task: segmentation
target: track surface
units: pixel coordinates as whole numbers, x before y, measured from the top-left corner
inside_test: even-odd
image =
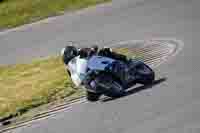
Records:
[[[100,6],[96,9],[94,8],[73,14],[68,14],[56,18],[46,23],[42,23],[38,25],[24,27],[20,30],[7,32],[0,35],[0,64],[28,61],[30,58],[35,57],[56,54],[67,40],[90,40],[90,42],[104,40],[104,42],[138,39],[160,38],[176,38],[184,42],[184,49],[173,59],[166,64],[161,65],[157,73],[161,77],[167,77],[166,81],[151,88],[146,89],[123,98],[106,102],[88,103],[73,106],[71,109],[58,114],[51,118],[35,122],[31,125],[27,127],[23,127],[9,132],[20,133],[64,133],[68,132],[73,133],[129,133],[136,132],[141,133],[145,132],[152,133],[163,133],[167,132],[172,133],[200,133],[200,91],[198,82],[200,78],[200,52],[199,38],[200,30],[200,0],[113,0],[113,4],[108,4],[104,6]]]

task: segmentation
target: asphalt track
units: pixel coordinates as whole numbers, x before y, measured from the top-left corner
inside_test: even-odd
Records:
[[[176,57],[158,67],[157,76],[167,78],[166,81],[154,86],[125,97],[119,99],[103,102],[78,104],[69,109],[50,118],[34,122],[28,126],[9,131],[11,133],[64,133],[68,132],[73,133],[129,133],[136,132],[141,133],[145,132],[154,133],[200,133],[200,89],[198,83],[200,76],[200,62],[199,54],[200,47],[199,43],[200,25],[200,0],[113,0],[112,4],[108,4],[78,12],[57,17],[41,23],[23,27],[18,29],[0,33],[0,64],[11,64],[17,62],[25,62],[35,57],[57,54],[60,48],[64,46],[66,41],[74,40],[77,41],[89,40],[89,42],[101,41],[102,40],[106,43],[114,41],[157,38],[175,38],[184,42],[184,48]]]

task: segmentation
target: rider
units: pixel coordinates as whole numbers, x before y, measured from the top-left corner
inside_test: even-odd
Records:
[[[114,52],[113,51],[111,48],[107,47],[105,47],[101,49],[98,52],[98,46],[95,45],[90,48],[81,48],[77,50],[74,46],[67,46],[63,49],[62,50],[61,54],[66,65],[72,58],[73,58],[80,55],[82,58],[86,58],[90,57],[95,54],[99,56],[103,56],[108,57],[113,59],[122,61],[127,62],[128,60],[126,56],[118,53]]]
[[[98,53],[99,56],[103,56],[108,57],[113,59],[118,60],[125,62],[128,62],[128,60],[126,56],[115,52],[110,48],[109,47],[105,47],[101,49],[100,49]]]

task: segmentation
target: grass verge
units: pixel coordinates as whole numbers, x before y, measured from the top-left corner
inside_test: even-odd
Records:
[[[23,24],[33,22],[47,17],[56,15],[63,14],[64,11],[71,11],[73,10],[82,8],[97,4],[104,2],[111,1],[109,0],[0,0],[0,29],[7,28],[15,27]]]
[[[14,115],[18,115],[40,105],[44,104],[67,97],[74,95],[78,92],[73,86],[69,77],[66,73],[64,66],[60,57],[51,57],[47,59],[36,60],[29,64],[22,64],[6,66],[0,66],[0,86],[1,90],[0,97],[0,117],[6,117],[10,115],[10,114]]]

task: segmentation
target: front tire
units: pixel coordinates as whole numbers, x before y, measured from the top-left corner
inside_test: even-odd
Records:
[[[101,95],[93,92],[87,91],[86,97],[88,101],[94,102],[99,100],[99,99]]]
[[[112,98],[117,98],[123,96],[125,93],[123,86],[118,82],[116,81],[112,81],[112,83],[110,84],[112,84],[109,90],[106,90],[104,94],[105,95]]]
[[[145,85],[152,84],[155,79],[155,73],[149,66],[144,63],[140,63],[142,64],[138,64],[136,67],[136,79],[137,83]]]
[[[120,82],[120,81],[115,78],[114,77],[114,76],[108,73],[102,73],[102,74],[98,76],[96,80],[97,80],[98,85],[99,89],[101,89],[103,94],[106,96],[110,97],[115,98],[123,96],[125,92],[124,89],[124,88]]]

